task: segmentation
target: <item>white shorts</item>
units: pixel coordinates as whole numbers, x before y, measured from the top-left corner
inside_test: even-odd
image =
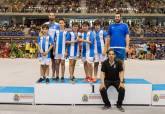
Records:
[[[54,58],[54,59],[58,59],[65,60],[65,56],[61,54],[56,54]]]
[[[40,64],[43,65],[49,65],[51,60],[50,58],[42,57],[40,57],[39,60]]]
[[[89,63],[93,63],[94,61],[94,57],[82,57],[82,61],[85,62],[87,61]]]
[[[67,59],[71,60],[69,59],[77,60],[78,57],[74,56],[71,56]]]
[[[107,57],[102,55],[103,54],[95,54],[94,61],[95,62],[104,62],[105,61]]]

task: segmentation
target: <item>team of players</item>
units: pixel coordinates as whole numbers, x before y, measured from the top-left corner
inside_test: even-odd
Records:
[[[48,83],[49,83],[49,79],[47,78],[49,74],[49,64],[51,60],[52,62],[52,79],[58,81],[59,79],[59,71],[61,65],[61,81],[64,81],[65,63],[65,59],[68,58],[69,60],[69,66],[70,80],[74,82],[75,81],[74,72],[76,61],[79,57],[81,57],[84,65],[85,76],[86,74],[85,80],[89,82],[96,82],[97,80],[97,75],[98,67],[99,63],[105,61],[106,57],[106,53],[107,49],[112,48],[115,50],[116,55],[119,59],[124,60],[125,58],[125,49],[126,51],[129,44],[129,41],[127,41],[127,36],[129,32],[128,30],[128,26],[126,24],[120,23],[111,24],[109,27],[108,32],[105,31],[101,29],[101,23],[98,19],[94,23],[94,30],[90,30],[90,26],[88,22],[86,21],[82,23],[82,29],[80,32],[79,27],[79,23],[75,22],[73,22],[71,31],[67,31],[65,28],[65,24],[66,24],[64,19],[60,19],[58,24],[55,21],[55,16],[52,12],[49,15],[49,22],[46,22],[42,27],[40,34],[38,38],[39,53],[39,59],[41,63],[40,72],[41,70],[41,76],[38,82],[40,82],[44,80]],[[116,22],[118,18],[117,16],[121,16],[117,14],[115,17]],[[94,74],[93,72],[94,69]]]

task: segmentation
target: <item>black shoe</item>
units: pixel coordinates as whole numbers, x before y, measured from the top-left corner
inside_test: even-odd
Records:
[[[125,112],[125,109],[121,106],[117,106],[117,109],[122,112]]]
[[[73,76],[74,77],[70,78],[71,81],[75,81],[75,77]]]
[[[59,77],[56,77],[55,80],[58,81],[59,81]]]
[[[102,107],[102,110],[107,110],[111,108],[111,106],[105,105],[106,106]]]
[[[70,82],[74,84],[75,82],[76,81],[74,75],[71,79],[70,77]]]
[[[64,82],[64,77],[61,77],[61,82]]]
[[[45,78],[39,78],[39,81],[38,79],[37,83],[41,83],[44,79]]]
[[[52,80],[55,81],[57,79],[54,77],[52,77]]]
[[[46,78],[46,83],[49,83],[49,78]]]

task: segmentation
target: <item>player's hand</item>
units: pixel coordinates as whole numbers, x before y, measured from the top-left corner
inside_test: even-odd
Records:
[[[125,88],[124,83],[121,83],[120,81],[119,88]]]
[[[47,51],[43,53],[43,56],[45,56],[49,53]]]
[[[106,50],[104,48],[103,52],[103,56],[106,56]]]
[[[78,42],[82,43],[80,42],[83,42],[83,39],[79,38],[78,41]]]

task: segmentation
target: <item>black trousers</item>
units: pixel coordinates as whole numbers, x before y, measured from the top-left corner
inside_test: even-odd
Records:
[[[119,84],[121,83],[117,82],[110,82],[106,81],[108,82],[105,81],[105,84],[106,88],[102,88],[100,91],[101,96],[103,101],[106,107],[107,106],[111,106],[111,104],[108,98],[107,91],[110,86],[114,86],[118,92],[118,97],[117,106],[122,106],[122,103],[124,99],[125,95],[125,89],[121,87],[119,89]]]

